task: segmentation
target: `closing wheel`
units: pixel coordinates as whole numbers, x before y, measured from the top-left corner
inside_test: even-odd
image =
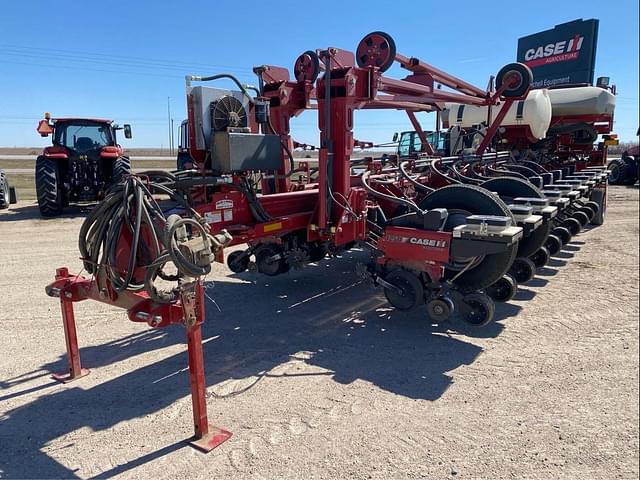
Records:
[[[589,221],[590,222],[593,218],[597,212],[590,206],[584,206],[579,208],[578,210],[586,215]]]
[[[482,293],[472,293],[462,298],[462,320],[469,325],[476,327],[481,327],[490,323],[493,318],[495,311],[495,304],[491,298],[487,295]]]
[[[513,264],[510,269],[509,272],[515,279],[519,284],[525,283],[531,280],[535,275],[536,266],[531,259],[524,257],[519,257],[514,260]]]
[[[246,271],[249,265],[250,259],[249,255],[245,251],[239,250],[230,253],[227,258],[227,265],[232,272],[236,273],[240,273]]]
[[[318,77],[320,70],[320,64],[318,56],[314,51],[308,50],[300,55],[296,60],[294,67],[294,76],[299,83],[305,81],[313,83]]]
[[[540,190],[530,183],[521,179],[509,177],[496,177],[481,183],[481,187],[498,194],[503,201],[508,204],[512,203],[515,198],[520,197],[545,198]],[[545,221],[528,236],[521,239],[518,245],[518,256],[528,257],[536,253],[540,247],[544,245],[545,240],[550,233],[553,227],[550,221]]]
[[[506,302],[512,299],[515,295],[517,291],[517,281],[509,274],[507,274],[486,289],[486,293],[495,301],[500,302]]]
[[[392,288],[384,287],[385,296],[391,305],[399,310],[405,311],[413,309],[423,302],[424,298],[424,288],[419,278],[414,274],[406,270],[395,270],[384,278],[385,281],[391,284],[398,288]]]
[[[555,227],[552,232],[552,234],[556,236],[560,239],[562,246],[568,244],[571,240],[573,236],[569,230],[565,227],[560,226],[562,227]]]
[[[289,270],[288,264],[286,263],[282,254],[282,249],[275,245],[262,245],[257,250],[255,254],[257,268],[259,272],[269,276],[276,276]]]
[[[430,319],[437,323],[441,323],[449,319],[455,308],[454,303],[449,297],[440,297],[435,299],[430,300],[427,304],[427,312]]]
[[[378,67],[381,72],[386,71],[394,62],[396,54],[396,48],[395,43],[391,36],[384,32],[377,31],[368,34],[359,42],[356,52],[356,60],[359,67]]]
[[[598,203],[590,200],[583,203],[586,208],[590,208],[594,213],[594,215],[597,215],[599,213],[600,207]]]
[[[499,90],[505,83],[508,85],[505,89],[502,94],[505,97],[515,98],[524,96],[528,91],[533,80],[533,75],[531,70],[527,65],[520,63],[512,63],[504,66],[498,73],[496,77],[496,90]]]
[[[582,228],[581,223],[576,219],[572,217],[570,217],[565,220],[562,224],[563,228],[564,227],[568,229],[572,236],[575,236],[581,232]]]
[[[513,217],[507,205],[498,197],[485,189],[471,185],[451,185],[436,190],[425,197],[419,205],[422,210],[430,210],[436,208],[446,208],[449,214],[443,230],[451,232],[456,226],[465,223],[465,217],[472,214],[505,216],[511,218],[514,224]],[[445,277],[450,279],[455,277],[454,283],[463,290],[472,291],[483,289],[500,279],[508,270],[517,254],[518,246],[517,242],[506,247],[503,252],[470,259],[464,258],[452,258],[445,268]]]
[[[541,268],[545,266],[548,262],[550,258],[551,254],[547,248],[543,246],[535,253],[529,257],[534,264],[536,268]]]
[[[590,221],[590,216],[581,210],[579,210],[573,213],[572,218],[576,219],[580,224],[582,229],[586,226],[587,226]]]
[[[550,234],[545,242],[545,247],[551,256],[557,254],[561,250],[562,246],[562,242],[559,237],[554,234]]]

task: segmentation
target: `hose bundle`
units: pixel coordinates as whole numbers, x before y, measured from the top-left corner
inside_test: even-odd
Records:
[[[173,303],[178,297],[177,288],[170,291],[159,291],[153,283],[157,276],[168,281],[177,281],[182,277],[198,277],[209,273],[211,266],[197,263],[180,249],[179,239],[186,240],[186,232],[198,233],[205,249],[210,252],[212,240],[219,247],[221,242],[210,236],[201,216],[189,206],[182,196],[164,184],[152,182],[146,183],[139,177],[130,176],[121,183],[111,188],[102,202],[95,207],[82,224],[79,236],[79,246],[85,269],[91,274],[97,274],[102,268],[116,291],[147,291],[153,300],[162,303]],[[174,214],[167,218],[151,192],[168,195],[190,217],[186,218]],[[177,275],[167,275],[162,269],[169,262],[173,263],[178,271]],[[145,268],[144,279],[134,278],[135,271]],[[125,270],[122,256],[128,246]]]

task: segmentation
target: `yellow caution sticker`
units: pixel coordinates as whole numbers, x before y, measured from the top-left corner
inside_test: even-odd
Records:
[[[277,223],[273,223],[265,225],[264,225],[263,229],[265,233],[267,232],[271,232],[275,231],[280,230],[283,228],[282,222],[275,222]]]

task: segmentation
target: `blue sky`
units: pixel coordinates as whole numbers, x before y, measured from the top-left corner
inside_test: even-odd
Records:
[[[184,75],[228,72],[238,75],[242,81],[256,83],[251,68],[262,63],[291,67],[297,56],[305,50],[333,46],[354,50],[362,36],[373,30],[384,30],[394,37],[399,53],[417,57],[483,88],[502,65],[516,60],[517,38],[578,18],[599,18],[600,25],[595,76],[609,76],[618,88],[615,131],[625,140],[634,140],[638,122],[638,0],[505,2],[450,1],[344,1],[307,2],[282,0],[278,2],[198,1],[50,1],[4,1],[0,21],[0,146],[36,146],[48,143],[34,132],[38,120],[46,110],[57,116],[98,116],[133,125],[134,139],[122,142],[129,147],[167,146],[167,96],[170,100],[176,127],[185,116]],[[394,131],[411,128],[403,112],[367,111],[356,114],[355,138],[377,142],[389,141]],[[311,112],[292,121],[294,139],[318,145],[316,120]],[[402,77],[401,70],[393,66],[388,76]],[[422,117],[426,127],[433,125],[433,115]]]

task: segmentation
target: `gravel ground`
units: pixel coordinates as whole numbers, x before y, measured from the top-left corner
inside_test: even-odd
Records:
[[[613,187],[606,225],[582,233],[507,304],[498,307],[496,324],[470,335],[429,324],[423,312],[402,315],[389,308],[380,292],[358,282],[353,266],[359,255],[356,251],[338,260],[275,278],[231,274],[223,267],[216,267],[206,290],[219,307],[210,302],[204,332],[210,422],[233,431],[234,436],[207,456],[184,444],[193,431],[183,330],[177,326],[155,331],[127,321],[123,312],[91,301],[75,305],[84,366],[91,368],[91,375],[67,386],[52,382],[48,373],[65,369],[65,348],[58,304],[43,293],[57,265],[80,269],[76,240],[83,212],[52,220],[40,220],[34,207],[23,203],[0,213],[0,321],[3,326],[0,369],[0,478],[120,477],[127,478],[324,478],[589,479],[638,478],[638,188]]]

